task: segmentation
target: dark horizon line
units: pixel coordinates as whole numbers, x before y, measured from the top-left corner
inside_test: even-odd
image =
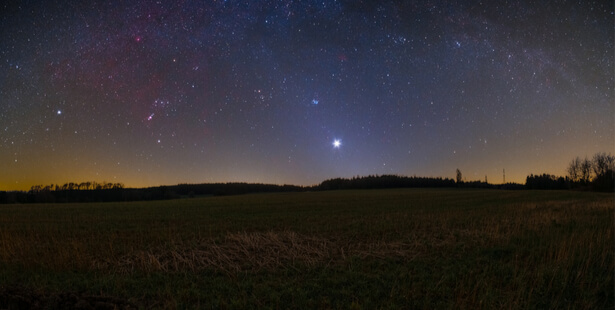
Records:
[[[34,187],[39,186],[42,188],[37,191],[42,191],[47,186],[51,187],[47,190],[55,191],[74,190],[103,190],[122,189],[133,190],[154,189],[164,187],[191,186],[208,185],[258,185],[283,187],[287,186],[305,189],[314,188],[320,186],[327,181],[338,180],[344,180],[348,181],[372,178],[377,178],[392,177],[399,178],[433,180],[452,181],[456,183],[480,183],[490,185],[522,185],[522,183],[513,182],[497,183],[486,182],[482,180],[466,180],[456,181],[452,178],[446,177],[421,176],[413,175],[412,176],[396,174],[377,174],[373,175],[358,175],[351,177],[339,177],[329,178],[317,183],[310,185],[300,185],[284,183],[285,184],[275,183],[252,182],[242,181],[216,182],[166,184],[138,187],[124,187],[124,184],[120,182],[108,182],[104,181],[100,182],[94,181],[79,182],[53,183],[45,185],[41,184],[32,185],[29,190],[6,190],[0,189],[0,192],[32,192]],[[92,188],[80,189],[76,188],[68,189],[57,189],[57,187],[72,184],[78,186],[88,182],[91,185],[121,185],[120,187],[110,188]]]

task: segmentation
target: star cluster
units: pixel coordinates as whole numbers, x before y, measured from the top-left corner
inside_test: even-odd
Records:
[[[522,182],[528,173],[562,174],[570,158],[615,150],[613,85],[613,7],[611,2],[552,1],[547,4],[528,1],[290,1],[60,1],[20,1],[2,5],[0,30],[0,190],[28,189],[31,185],[91,180],[117,182],[136,187],[165,184],[237,181],[310,185],[328,178],[375,174],[393,174],[453,177],[458,167],[468,179],[499,180],[502,169],[506,169],[508,181]]]

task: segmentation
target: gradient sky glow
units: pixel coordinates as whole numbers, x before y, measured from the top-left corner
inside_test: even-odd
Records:
[[[13,1],[0,7],[0,190],[26,190],[36,184],[94,181],[121,182],[130,187],[234,181],[310,185],[335,177],[378,174],[454,177],[458,167],[466,179],[502,183],[502,170],[506,168],[506,181],[523,182],[530,172],[563,175],[571,158],[615,151],[615,104],[613,98],[614,18],[612,1],[322,1],[71,1],[53,0],[49,1]]]

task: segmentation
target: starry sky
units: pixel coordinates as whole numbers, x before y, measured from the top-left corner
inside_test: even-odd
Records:
[[[564,174],[570,159],[600,152],[615,152],[613,81],[614,45],[614,18],[612,1],[343,1],[339,0],[205,1],[108,1],[13,1],[0,5],[0,190],[28,190],[31,185],[91,181],[122,182],[128,187],[236,181],[281,184],[312,185],[329,178],[389,174],[454,178],[458,168],[466,179],[502,183],[504,168],[507,182],[523,182],[530,173]]]

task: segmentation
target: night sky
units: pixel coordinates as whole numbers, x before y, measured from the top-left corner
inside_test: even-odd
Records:
[[[0,8],[0,190],[26,190],[36,184],[95,181],[122,182],[128,187],[236,181],[282,184],[313,185],[329,178],[389,174],[454,178],[457,167],[467,179],[502,183],[505,168],[507,182],[523,182],[530,173],[563,174],[571,158],[615,151],[613,82],[614,62],[614,18],[612,1],[288,1],[45,1],[9,1]]]

